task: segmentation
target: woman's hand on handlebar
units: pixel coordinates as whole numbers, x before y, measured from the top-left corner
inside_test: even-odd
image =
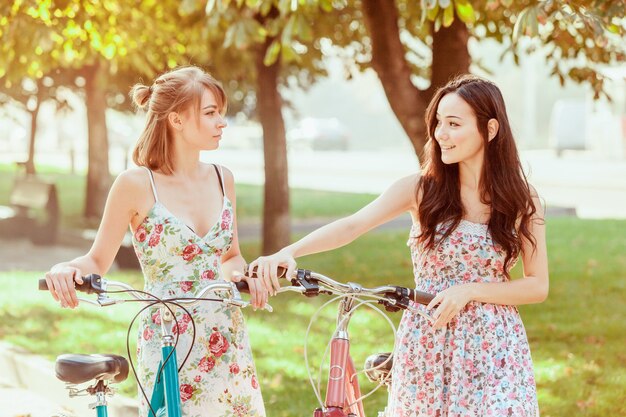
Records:
[[[79,303],[75,289],[75,282],[79,284],[83,284],[82,276],[82,272],[77,268],[69,266],[64,266],[60,267],[54,267],[48,272],[45,275],[46,282],[49,290],[54,299],[60,303],[62,307],[76,308]]]
[[[284,249],[274,254],[267,256],[261,256],[250,264],[248,270],[249,276],[252,270],[255,272],[257,277],[262,281],[266,289],[274,296],[280,288],[279,279],[279,267],[286,268],[287,271],[285,277],[289,279],[293,274],[296,269],[297,264],[292,254]]]
[[[254,308],[263,308],[266,304],[268,300],[268,291],[263,284],[261,280],[256,278],[248,277],[239,272],[234,272],[231,277],[231,282],[238,282],[243,281],[247,283],[251,299],[250,298],[251,303]]]

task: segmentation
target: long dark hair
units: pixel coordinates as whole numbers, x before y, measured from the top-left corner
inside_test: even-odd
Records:
[[[417,240],[424,246],[431,249],[450,235],[459,224],[465,213],[461,200],[459,169],[458,164],[445,165],[441,159],[441,149],[434,136],[437,123],[437,109],[441,98],[450,93],[456,93],[472,108],[477,120],[477,128],[484,141],[484,159],[479,186],[480,200],[490,206],[489,230],[494,243],[500,245],[506,254],[503,271],[509,278],[509,269],[517,259],[522,249],[523,239],[529,240],[535,250],[536,242],[530,231],[530,223],[536,211],[528,182],[522,169],[502,95],[498,87],[491,82],[472,75],[462,75],[437,90],[428,107],[425,118],[428,136],[428,141],[424,150],[422,174],[416,190],[420,200],[418,213],[421,231]],[[488,141],[488,122],[491,118],[498,121],[499,129],[494,139]],[[437,230],[440,225],[447,226],[442,230]]]

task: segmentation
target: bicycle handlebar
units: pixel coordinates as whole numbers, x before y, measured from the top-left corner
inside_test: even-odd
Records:
[[[357,283],[350,282],[346,283],[338,282],[328,277],[318,273],[303,269],[298,269],[293,277],[290,278],[292,286],[283,287],[277,292],[295,291],[309,297],[317,296],[321,293],[328,292],[346,294],[359,294],[371,296],[380,296],[386,299],[383,303],[388,310],[395,311],[401,308],[406,309],[410,300],[423,305],[428,305],[435,295],[409,288],[389,285],[372,288],[366,288]],[[286,278],[286,268],[278,267],[278,278]],[[251,277],[257,277],[256,270],[247,271]],[[319,283],[323,287],[321,291]]]
[[[121,303],[128,301],[123,299],[111,299],[104,296],[109,291],[109,287],[115,288],[119,288],[128,292],[131,297],[139,301],[148,302],[159,302],[159,300],[144,294],[138,294],[136,289],[129,285],[121,282],[107,280],[96,274],[90,274],[82,278],[83,284],[75,283],[75,290],[89,294],[98,294],[98,302],[85,299],[80,300],[96,305],[103,306]],[[188,305],[202,301],[205,294],[211,291],[227,291],[233,296],[232,298],[216,299],[211,301],[219,301],[239,307],[247,307],[249,303],[241,299],[239,292],[249,293],[249,289],[246,282],[227,282],[223,281],[210,283],[204,288],[193,298],[184,298],[182,297],[162,299],[161,301],[170,302],[174,301],[178,304]],[[46,279],[39,279],[38,286],[39,290],[49,290]],[[266,304],[265,308],[269,311],[272,311],[272,307]]]
[[[107,292],[102,287],[103,280],[99,275],[91,274],[81,278],[83,279],[83,284],[74,283],[76,291],[83,292],[89,294]],[[243,281],[239,282],[233,283],[239,292],[249,293],[248,284]],[[134,288],[122,283],[114,281],[105,281],[107,285],[121,287],[128,290],[134,290]],[[39,279],[38,288],[40,290],[45,291],[49,290],[46,279]],[[230,283],[228,283],[227,287],[218,289],[223,289],[230,290],[231,288]],[[201,294],[204,294],[204,290]]]
[[[435,296],[432,294],[404,287],[388,285],[372,288],[368,288],[352,282],[344,283],[338,282],[324,275],[303,269],[298,269],[291,279],[292,286],[283,287],[277,292],[285,292],[289,291],[298,292],[308,297],[313,297],[323,293],[335,293],[383,297],[381,301],[389,312],[409,308],[409,300],[427,306]],[[121,282],[106,280],[95,274],[83,277],[83,284],[75,283],[75,290],[89,294],[98,294],[99,298],[97,303],[90,300],[82,300],[99,305],[105,305],[116,304],[125,301],[104,298],[100,295],[107,292],[108,287],[120,288],[129,292],[136,300],[148,302],[156,302],[156,299],[143,295],[138,295],[133,287]],[[248,285],[244,280],[236,283],[226,282],[215,282],[208,284],[195,298],[169,298],[162,301],[175,301],[182,304],[193,304],[198,302],[208,291],[228,290],[234,297],[222,301],[241,307],[246,307],[249,303],[239,298],[239,292],[249,292]],[[48,290],[46,279],[39,279],[39,290]],[[278,272],[279,278],[286,278],[286,268],[279,267]],[[256,270],[246,271],[252,277],[257,277]],[[265,307],[271,311],[271,306]]]

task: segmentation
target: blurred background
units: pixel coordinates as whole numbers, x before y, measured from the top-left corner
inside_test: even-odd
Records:
[[[202,153],[202,161],[223,164],[233,171],[237,184],[240,235],[247,260],[279,249],[307,231],[361,208],[399,177],[417,172],[425,140],[423,114],[435,90],[456,74],[471,72],[493,80],[502,90],[526,174],[544,200],[547,208],[552,287],[550,299],[542,305],[522,307],[536,364],[542,415],[626,415],[620,398],[626,387],[626,358],[619,348],[623,343],[624,290],[626,258],[626,114],[625,5],[623,1],[399,0],[202,0],[161,1],[79,0],[11,0],[0,3],[0,343],[0,360],[14,365],[32,353],[50,359],[69,349],[87,352],[106,348],[121,354],[129,310],[122,318],[96,311],[80,317],[59,309],[44,295],[35,293],[34,280],[54,264],[85,253],[95,235],[110,184],[118,173],[133,165],[130,155],[144,124],[144,114],[133,110],[127,94],[135,82],[149,83],[162,72],[183,65],[199,65],[222,82],[229,96],[228,122],[219,151]],[[303,369],[301,331],[315,302],[276,298],[275,315],[247,314],[269,416],[293,415],[316,405]],[[411,220],[404,217],[349,246],[330,254],[304,258],[303,265],[338,278],[377,285],[388,282],[411,286],[411,267],[404,241]],[[0,416],[35,415],[73,404],[36,388],[32,380],[16,371],[0,381],[1,398],[27,395],[22,408],[0,400]],[[112,277],[142,285],[128,235],[120,250]],[[356,329],[373,340],[390,337],[382,323]],[[278,340],[287,340],[287,359],[279,363],[274,354]],[[314,340],[322,347],[329,327],[321,327]],[[370,402],[373,411],[385,403],[383,393]],[[293,327],[277,329],[283,324],[286,313],[294,317]],[[378,348],[371,341],[363,340],[359,352]],[[131,398],[136,390],[131,380],[123,390]],[[95,342],[94,333],[109,335]]]

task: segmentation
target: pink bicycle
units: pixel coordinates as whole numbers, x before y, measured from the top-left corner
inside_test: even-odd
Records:
[[[282,287],[278,292],[294,291],[311,298],[320,294],[337,295],[334,299],[323,305],[320,310],[332,302],[339,300],[339,305],[336,329],[329,344],[330,354],[330,363],[325,401],[322,401],[318,388],[313,381],[309,368],[305,340],[305,359],[310,380],[321,407],[314,410],[313,417],[365,417],[362,399],[384,385],[388,386],[391,379],[392,353],[380,353],[368,356],[363,370],[370,381],[378,383],[377,387],[365,396],[361,393],[356,370],[350,354],[350,340],[348,332],[348,325],[354,311],[361,306],[378,303],[383,305],[387,311],[398,311],[402,309],[410,309],[432,321],[431,317],[422,309],[417,308],[417,304],[427,305],[434,297],[434,295],[403,287],[387,285],[375,288],[366,288],[356,283],[349,282],[344,284],[308,270],[298,269],[295,276],[291,278],[291,286]],[[378,413],[378,417],[387,417],[386,410]],[[312,316],[307,335],[317,315]],[[394,327],[388,317],[381,312],[389,322]]]

